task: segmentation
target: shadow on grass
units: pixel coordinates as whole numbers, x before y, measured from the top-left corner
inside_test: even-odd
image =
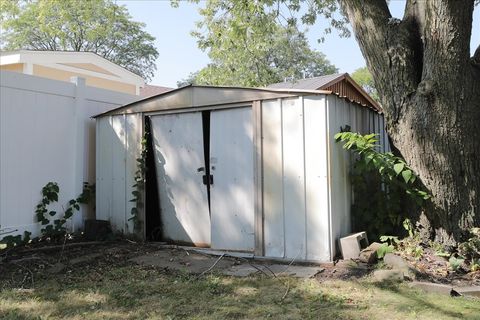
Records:
[[[459,297],[442,296],[437,294],[425,293],[413,289],[409,290],[406,290],[397,283],[387,282],[369,282],[362,285],[365,287],[373,287],[385,292],[389,292],[399,296],[405,299],[408,303],[398,303],[398,306],[406,309],[410,308],[423,309],[427,309],[455,319],[479,319],[480,311],[480,303],[476,304],[473,300],[466,300],[465,298]],[[464,299],[462,302],[469,303],[473,305],[474,312],[472,312],[472,316],[467,316],[461,312],[454,311],[452,310],[453,302],[457,302],[457,308],[458,306],[459,299]],[[430,302],[429,299],[435,299],[437,303]],[[456,301],[452,300],[456,298]]]
[[[221,319],[254,318],[297,319],[319,318],[340,319],[352,319],[344,313],[355,309],[346,298],[317,290],[311,290],[300,280],[288,278],[273,278],[259,277],[238,279],[222,276],[210,275],[200,279],[183,273],[135,268],[123,268],[106,272],[102,277],[102,281],[89,280],[65,286],[61,281],[49,281],[44,284],[39,283],[35,291],[27,294],[23,293],[0,292],[0,318],[7,319],[69,318],[78,315],[90,319],[116,319],[173,318],[177,319],[186,318]]]

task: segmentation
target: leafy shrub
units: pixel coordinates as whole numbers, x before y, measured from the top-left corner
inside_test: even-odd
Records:
[[[37,220],[44,226],[41,230],[43,237],[54,239],[63,237],[66,233],[66,229],[65,224],[73,215],[75,211],[80,211],[80,204],[88,204],[94,195],[95,193],[95,186],[84,182],[82,193],[75,199],[69,201],[62,217],[55,219],[52,222],[51,219],[57,215],[57,212],[52,210],[48,211],[48,206],[55,202],[58,202],[60,189],[56,182],[48,182],[42,189],[42,199],[36,207],[35,211]]]
[[[377,134],[362,135],[357,133],[347,132],[342,132],[335,135],[336,142],[344,142],[342,147],[355,153],[356,159],[350,173],[353,190],[352,218],[353,228],[359,231],[365,229],[371,238],[376,239],[383,234],[398,234],[402,233],[401,223],[407,216],[406,212],[416,211],[425,200],[430,196],[418,187],[417,178],[412,169],[400,158],[389,152],[385,153],[377,151],[381,148],[377,143]]]

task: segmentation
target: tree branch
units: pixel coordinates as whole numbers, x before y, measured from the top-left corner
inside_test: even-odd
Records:
[[[392,18],[385,0],[342,0],[341,4],[349,19],[362,52],[380,95],[381,101],[387,116],[391,121],[397,121],[401,110],[417,87],[422,69],[421,61],[418,57],[421,50],[418,45],[419,35],[411,19],[403,20]]]
[[[477,65],[480,65],[480,45],[479,45],[476,50],[473,56],[472,57],[472,62]]]

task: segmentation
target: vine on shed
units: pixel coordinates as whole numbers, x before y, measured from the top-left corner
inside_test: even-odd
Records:
[[[142,228],[142,223],[140,217],[140,209],[144,208],[143,197],[142,197],[145,187],[146,172],[147,168],[146,166],[147,150],[147,138],[148,132],[145,132],[144,136],[141,141],[141,149],[140,156],[136,159],[137,167],[134,178],[135,183],[133,185],[134,190],[132,192],[133,198],[129,201],[135,203],[131,210],[131,217],[127,220],[133,222],[135,232],[140,232]]]

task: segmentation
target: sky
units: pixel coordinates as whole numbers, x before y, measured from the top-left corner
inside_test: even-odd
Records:
[[[157,68],[156,74],[150,84],[176,88],[177,81],[185,78],[191,73],[199,70],[207,65],[209,61],[208,55],[197,47],[196,39],[189,34],[195,29],[195,22],[202,19],[197,10],[203,4],[194,4],[187,2],[181,2],[178,8],[172,8],[169,0],[116,0],[117,4],[126,6],[134,20],[145,23],[147,32],[156,38],[155,44],[159,53],[159,57],[156,62]],[[307,34],[311,47],[325,54],[330,61],[342,72],[347,72],[351,73],[358,68],[365,66],[365,61],[353,36],[349,38],[340,38],[335,31],[326,36],[324,43],[318,43],[317,39],[322,35],[323,29],[321,22],[310,27]],[[472,52],[480,43],[480,7],[477,7],[474,13],[471,48]],[[400,19],[403,15],[405,0],[391,0],[389,6],[393,16]]]

